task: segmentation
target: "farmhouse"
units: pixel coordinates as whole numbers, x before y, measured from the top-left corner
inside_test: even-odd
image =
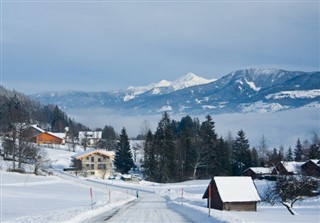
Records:
[[[94,175],[101,178],[105,178],[111,176],[112,172],[112,162],[114,154],[115,153],[107,151],[101,150],[89,150],[72,156],[71,158],[72,158],[73,165],[76,170],[84,171],[87,175]]]
[[[65,133],[59,133],[45,132],[41,132],[34,137],[37,144],[64,144],[65,142]]]
[[[253,181],[250,177],[214,177],[211,181],[206,190],[202,198],[204,199],[207,198],[207,205],[209,208],[209,188],[211,188],[211,208],[220,210],[237,211],[257,211],[257,203],[260,199],[259,195]]]
[[[302,173],[308,176],[320,177],[320,160],[319,160],[314,159],[310,160],[301,165],[301,167]]]
[[[260,179],[266,176],[270,176],[272,172],[273,168],[267,167],[251,167],[247,169],[243,172],[244,177],[245,176],[250,176],[253,180],[256,179]]]

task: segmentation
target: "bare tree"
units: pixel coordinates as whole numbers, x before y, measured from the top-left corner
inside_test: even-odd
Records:
[[[39,148],[36,148],[33,144],[31,148],[34,154],[34,174],[37,175],[38,175],[40,170],[43,168],[45,168],[46,164],[47,164],[51,161],[48,158],[47,152],[43,149]]]
[[[313,181],[311,177],[300,175],[283,175],[277,177],[277,181],[272,183],[272,185],[269,184],[265,192],[264,201],[273,205],[277,203],[280,203],[286,207],[289,212],[293,215],[298,214],[293,210],[293,206],[295,202],[305,199],[307,197],[313,196],[312,191],[316,186],[315,182]]]

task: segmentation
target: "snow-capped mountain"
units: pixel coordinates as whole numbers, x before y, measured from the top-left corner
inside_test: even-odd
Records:
[[[208,80],[204,78],[198,76],[190,72],[189,73],[171,82],[166,80],[163,80],[157,83],[153,83],[147,86],[135,87],[131,86],[125,91],[125,95],[123,99],[124,101],[128,101],[133,99],[137,97],[139,95],[149,92],[149,94],[166,94],[175,91],[190,87],[209,83],[214,81],[216,80]]]
[[[195,114],[240,112],[244,113],[249,112],[265,112],[285,110],[305,106],[319,106],[320,96],[320,72],[308,72],[288,71],[277,69],[246,69],[235,71],[217,80],[209,80],[202,78],[190,73],[172,82],[165,80],[142,87],[130,87],[125,90],[117,92],[72,92],[44,93],[31,96],[43,103],[56,104],[64,109],[99,108],[106,108],[117,113],[142,115],[160,113],[164,111],[183,114]]]

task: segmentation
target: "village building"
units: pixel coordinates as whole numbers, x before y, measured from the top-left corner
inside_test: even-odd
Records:
[[[112,163],[114,155],[114,152],[107,151],[103,150],[88,150],[81,153],[72,156],[73,167],[74,167],[76,171],[83,171],[87,175],[95,176],[103,179],[108,177],[112,175]]]
[[[314,159],[312,159],[308,161],[301,165],[301,169],[303,174],[308,175],[306,176],[320,177],[320,160]]]
[[[272,174],[279,175],[296,175],[300,173],[301,173],[301,165],[305,163],[303,162],[298,162],[294,161],[288,162],[282,161],[276,165],[272,172]]]
[[[214,177],[211,181],[206,190],[202,198],[207,200],[207,207],[209,207],[209,188],[211,188],[211,208],[220,210],[235,211],[257,211],[257,204],[260,200],[259,195],[253,181],[250,177]]]
[[[253,180],[256,179],[262,179],[271,175],[272,173],[273,167],[251,167],[245,170],[244,169],[243,175],[246,176],[250,176]]]
[[[95,147],[97,144],[102,138],[102,131],[80,131],[79,134],[79,142],[82,146],[83,145],[90,147]]]
[[[34,136],[36,144],[65,144],[65,138],[66,134],[64,133],[58,133],[46,132],[42,132],[35,136]]]

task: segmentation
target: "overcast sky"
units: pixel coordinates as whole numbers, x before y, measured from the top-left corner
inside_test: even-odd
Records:
[[[129,86],[141,86],[164,79],[173,80],[187,73],[192,72],[207,79],[218,78],[238,69],[249,68],[278,68],[290,70],[319,71],[319,10],[319,1],[226,1],[202,1],[198,2],[176,1],[67,1],[27,1],[3,0],[1,9],[2,39],[1,47],[2,61],[2,83],[4,87],[28,94],[46,91],[65,90],[108,91],[127,88]]]

